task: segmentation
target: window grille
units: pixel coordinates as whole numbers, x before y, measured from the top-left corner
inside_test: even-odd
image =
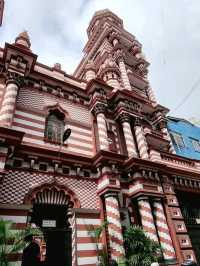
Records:
[[[50,113],[47,119],[46,126],[45,135],[45,139],[51,142],[58,143],[62,143],[62,138],[64,131],[64,122],[62,118],[56,113]]]

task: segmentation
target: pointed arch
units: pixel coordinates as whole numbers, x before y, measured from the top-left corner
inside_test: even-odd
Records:
[[[44,108],[46,115],[47,116],[51,113],[56,112],[60,113],[60,114],[62,117],[64,122],[67,122],[65,121],[69,118],[69,114],[57,101],[57,103],[53,105],[49,105]]]
[[[59,204],[63,205],[67,204],[70,208],[80,208],[80,202],[79,200],[73,191],[66,186],[57,182],[58,181],[53,181],[49,183],[43,183],[38,186],[34,187],[31,189],[29,191],[25,196],[24,199],[24,204],[26,204],[31,205],[35,203],[48,204],[55,204],[53,205]]]

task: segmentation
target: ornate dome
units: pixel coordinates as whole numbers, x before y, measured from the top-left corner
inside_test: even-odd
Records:
[[[31,46],[30,38],[27,31],[24,31],[20,33],[15,40],[15,44],[19,44],[29,49]]]

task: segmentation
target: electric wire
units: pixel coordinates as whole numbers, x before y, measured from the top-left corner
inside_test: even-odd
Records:
[[[185,103],[190,97],[195,90],[198,86],[200,82],[200,76],[195,83],[193,85],[189,91],[181,101],[176,107],[177,108],[175,108],[171,111],[172,113],[175,112],[182,107]]]

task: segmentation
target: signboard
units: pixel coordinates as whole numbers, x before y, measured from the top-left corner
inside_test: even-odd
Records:
[[[56,220],[43,220],[42,223],[42,227],[54,227],[55,229],[56,225]]]

